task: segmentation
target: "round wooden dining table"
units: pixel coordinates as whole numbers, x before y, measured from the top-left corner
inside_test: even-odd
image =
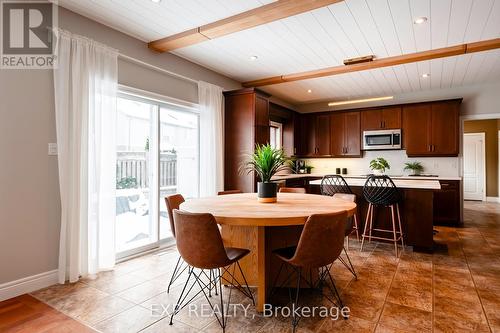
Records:
[[[269,283],[276,274],[274,268],[279,266],[277,260],[272,254],[273,249],[289,246],[297,245],[304,224],[310,215],[315,214],[336,213],[346,211],[349,217],[356,213],[356,203],[321,195],[293,193],[278,193],[278,199],[276,203],[258,203],[256,193],[243,193],[193,199],[187,201],[181,204],[180,209],[191,213],[211,213],[222,227],[222,236],[225,246],[232,247],[247,248],[252,252],[241,260],[240,264],[247,280],[249,285],[257,287],[257,310],[263,312],[267,291],[271,287]]]

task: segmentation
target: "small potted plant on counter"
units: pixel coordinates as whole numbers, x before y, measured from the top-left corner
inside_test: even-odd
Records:
[[[272,203],[277,201],[277,183],[271,181],[271,178],[278,172],[289,168],[287,165],[288,159],[282,149],[278,149],[272,148],[269,144],[263,145],[256,144],[254,153],[250,157],[249,161],[242,164],[240,168],[240,172],[250,174],[251,172],[255,172],[260,180],[258,183],[258,198],[259,202]]]
[[[370,163],[370,168],[376,176],[377,175],[382,175],[385,173],[386,169],[390,169],[390,166],[387,160],[381,157],[380,157],[373,159]]]
[[[405,164],[404,171],[409,171],[412,173],[408,176],[418,176],[424,171],[424,167],[422,166],[421,162],[416,161],[414,162],[406,162]]]

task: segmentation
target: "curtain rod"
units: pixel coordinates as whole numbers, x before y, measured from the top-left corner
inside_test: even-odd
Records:
[[[147,68],[173,76],[184,80],[187,81],[198,84],[198,80],[192,79],[188,77],[178,74],[151,64],[145,62],[141,60],[119,53],[119,57]]]

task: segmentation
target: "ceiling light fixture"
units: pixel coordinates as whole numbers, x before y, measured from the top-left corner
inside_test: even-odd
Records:
[[[423,79],[424,78],[426,78],[430,77],[430,74],[429,73],[426,73],[422,74]]]
[[[363,99],[351,100],[335,102],[332,102],[328,103],[328,106],[334,106],[350,104],[360,103],[377,101],[390,100],[391,100],[395,97],[393,96],[386,96],[382,97],[379,97]]]
[[[160,0],[150,0],[155,3],[159,3],[162,1]]]
[[[252,56],[250,56],[250,60],[253,61],[257,60],[258,58],[258,56],[254,55]]]
[[[417,17],[416,19],[415,17],[414,24],[421,24],[427,21],[428,20],[427,17]]]
[[[310,89],[307,90],[308,93],[312,93],[312,90]]]

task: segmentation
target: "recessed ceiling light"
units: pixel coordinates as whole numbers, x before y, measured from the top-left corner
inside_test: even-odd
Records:
[[[417,17],[416,19],[415,17],[414,23],[417,24],[421,24],[427,21],[428,20],[427,17]]]
[[[310,89],[307,90],[308,93],[312,93],[312,90]]]
[[[390,100],[394,98],[393,96],[385,96],[383,97],[377,97],[364,99],[350,100],[336,102],[332,102],[328,103],[328,106],[335,106],[342,105],[359,103],[368,102],[379,101],[386,100]]]
[[[252,55],[251,57],[250,55],[250,60],[254,61],[258,59],[258,56],[254,55]]]
[[[424,78],[426,78],[430,77],[430,74],[429,73],[426,73],[422,74],[423,79]]]
[[[155,3],[159,3],[162,1],[160,0],[150,0]]]

